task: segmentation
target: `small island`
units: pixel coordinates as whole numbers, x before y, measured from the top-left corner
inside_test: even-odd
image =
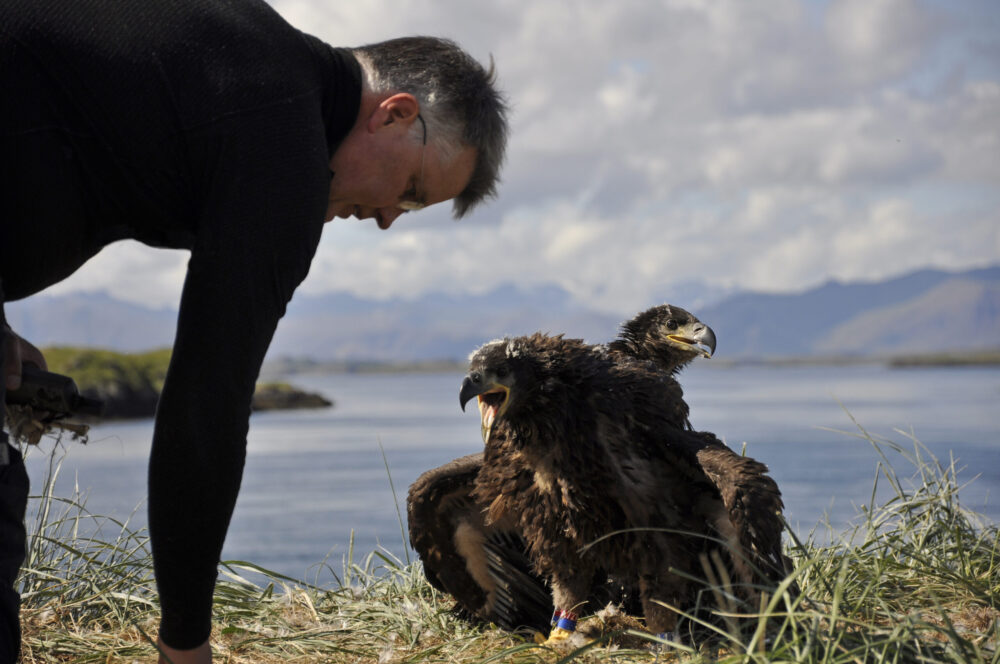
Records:
[[[105,401],[104,418],[112,419],[148,418],[154,415],[169,363],[171,349],[161,349],[139,353],[124,353],[102,349],[69,347],[50,347],[42,349],[50,371],[73,377],[82,395]],[[334,404],[321,395],[305,391],[284,382],[264,382],[257,385],[252,404],[253,411],[285,409],[327,408]]]
[[[333,406],[332,402],[328,400],[320,394],[307,392],[287,383],[279,382],[258,383],[253,398],[252,407],[254,411],[325,408]]]

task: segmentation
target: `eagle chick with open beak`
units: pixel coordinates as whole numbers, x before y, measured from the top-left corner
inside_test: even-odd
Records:
[[[494,364],[476,361],[490,348],[488,344],[473,354],[472,365],[468,374],[463,380],[460,392],[460,405],[463,411],[467,402],[476,396],[481,417],[481,431],[484,443],[487,442],[494,423],[505,411],[510,401],[510,392],[513,381],[511,373],[506,363]]]

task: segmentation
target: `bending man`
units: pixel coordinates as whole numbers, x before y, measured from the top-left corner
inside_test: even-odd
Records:
[[[421,37],[405,38],[354,49],[336,49],[291,27],[261,0],[146,0],[129,4],[108,0],[6,0],[0,14],[0,303],[27,297],[67,277],[110,242],[130,238],[152,246],[191,250],[171,362],[158,407],[149,470],[149,523],[162,616],[159,643],[174,663],[208,662],[212,593],[222,546],[241,481],[252,393],[265,352],[295,288],[305,278],[324,224],[335,217],[372,219],[385,230],[404,212],[452,199],[457,218],[494,194],[507,137],[506,107],[490,73],[450,41]],[[0,664],[15,659],[18,648],[17,597],[11,584],[23,557],[23,498],[28,486],[19,453],[0,440],[10,459],[0,470],[0,596]],[[17,386],[23,361],[44,362],[35,349],[7,328],[1,312],[5,387]],[[205,393],[209,377],[224,377],[223,389]]]

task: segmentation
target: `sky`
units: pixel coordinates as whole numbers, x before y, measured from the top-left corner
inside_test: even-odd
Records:
[[[412,298],[427,292],[484,293],[505,284],[526,288],[556,284],[593,309],[616,314],[635,312],[698,283],[716,291],[798,292],[830,280],[872,281],[927,267],[958,270],[1000,263],[1000,3],[993,0],[615,0],[364,0],[272,0],[271,4],[289,23],[336,46],[353,46],[404,35],[428,34],[454,39],[481,62],[495,61],[499,84],[510,104],[511,137],[498,198],[456,222],[447,203],[404,216],[384,233],[372,221],[334,220],[327,227],[302,293],[346,292],[373,299]],[[116,297],[153,306],[176,306],[187,260],[185,252],[151,250],[129,241],[109,248],[49,293],[106,290]]]

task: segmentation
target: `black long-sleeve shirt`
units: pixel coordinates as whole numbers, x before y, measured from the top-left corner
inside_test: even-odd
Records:
[[[158,407],[149,472],[149,519],[157,581],[163,609],[162,639],[175,648],[193,647],[207,639],[216,568],[242,476],[251,397],[263,357],[293,291],[306,275],[321,234],[330,183],[329,158],[357,119],[362,77],[355,57],[294,29],[260,0],[2,0],[0,11],[0,282],[5,301],[23,298],[67,277],[108,243],[129,237],[153,246],[190,249],[191,255],[183,291],[172,359]]]

